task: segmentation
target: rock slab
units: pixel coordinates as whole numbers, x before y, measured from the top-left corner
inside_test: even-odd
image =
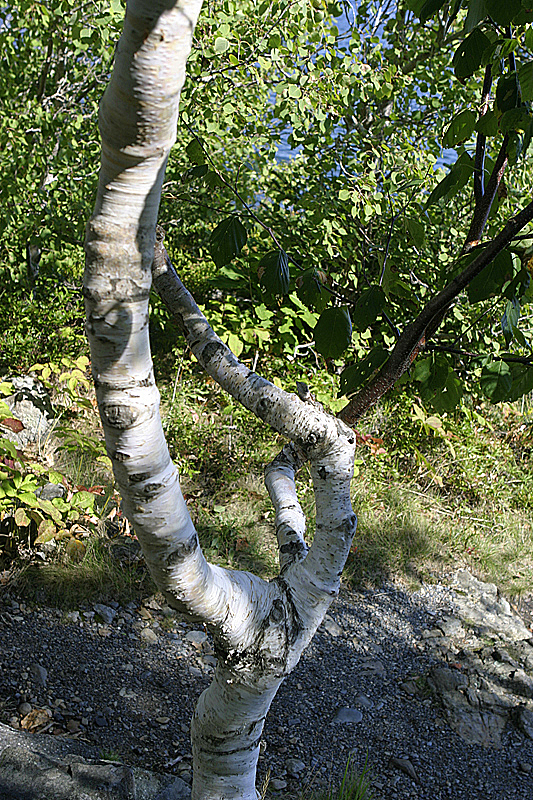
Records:
[[[46,736],[34,736],[17,732],[0,723],[0,800],[35,800],[41,798],[48,800],[190,800],[190,788],[180,778],[170,775],[163,775],[119,763],[88,759],[76,753],[68,752],[68,743]]]

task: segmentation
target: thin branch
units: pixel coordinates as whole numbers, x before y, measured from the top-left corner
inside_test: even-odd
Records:
[[[476,146],[474,174],[474,193],[476,206],[481,203],[484,193],[484,170],[486,147],[486,135],[478,131]],[[490,63],[486,68],[482,91],[482,95],[478,121],[487,113],[489,107],[490,95],[492,84],[492,71]]]
[[[463,249],[463,253],[469,252],[473,246],[478,244],[480,240],[499,186],[501,182],[508,160],[507,149],[509,142],[509,137],[506,133],[504,138],[485,191],[480,202],[476,204],[472,221]]]

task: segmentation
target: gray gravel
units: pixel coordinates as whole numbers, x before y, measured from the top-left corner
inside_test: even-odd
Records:
[[[368,763],[376,800],[439,800],[445,798],[476,800],[531,800],[533,796],[533,740],[510,721],[505,725],[499,748],[465,742],[450,726],[448,716],[427,680],[430,669],[444,665],[454,669],[453,657],[461,658],[461,649],[452,648],[448,657],[441,642],[436,648],[432,631],[441,618],[454,636],[455,594],[447,586],[427,585],[413,595],[387,583],[378,592],[343,593],[292,675],[286,680],[274,702],[265,729],[265,746],[260,761],[260,779],[269,769],[275,796],[294,799],[301,788],[326,784],[331,775],[340,773],[350,753],[358,768]],[[152,598],[140,606],[119,607],[112,603],[86,607],[67,613],[48,607],[31,607],[15,597],[4,594],[0,599],[0,721],[13,726],[29,726],[34,709],[46,710],[36,730],[77,741],[76,748],[97,749],[101,757],[118,757],[126,764],[179,775],[190,781],[189,721],[198,695],[208,685],[216,662],[209,639],[200,626],[187,625]]]

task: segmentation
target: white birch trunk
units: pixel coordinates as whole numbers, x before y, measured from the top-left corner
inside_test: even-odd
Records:
[[[118,46],[113,76],[101,104],[102,163],[96,207],[87,229],[85,287],[87,322],[96,392],[109,455],[128,516],[140,540],[152,576],[172,607],[206,623],[213,634],[219,660],[214,682],[199,700],[192,727],[194,766],[192,800],[256,800],[255,773],[264,720],[281,680],[294,668],[339,588],[340,577],[356,525],[350,501],[354,446],[353,432],[319,407],[280,390],[241,365],[215,335],[171,268],[160,246],[156,253],[156,282],[184,326],[191,348],[212,376],[248,408],[293,442],[267,470],[266,482],[276,512],[281,574],[269,583],[249,573],[228,570],[209,564],[202,554],[163,435],[148,339],[148,304],[158,208],[167,157],[175,137],[179,95],[201,0],[129,0],[123,34]],[[300,462],[310,460],[316,500],[316,533],[309,551],[305,542],[305,520],[297,498],[293,476]]]

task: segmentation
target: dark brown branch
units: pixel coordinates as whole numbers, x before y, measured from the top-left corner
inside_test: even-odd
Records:
[[[387,361],[370,383],[355,395],[339,415],[346,424],[353,426],[359,418],[387,392],[410,366],[418,354],[425,346],[427,328],[447,310],[452,302],[469,283],[507,247],[517,233],[525,227],[533,218],[533,200],[518,214],[509,220],[503,229],[480,253],[473,261],[440,292],[432,298],[419,315],[403,332],[392,351]]]
[[[474,194],[476,206],[481,203],[484,193],[484,170],[486,146],[486,135],[478,131],[476,146],[474,174]],[[492,71],[490,63],[486,68],[482,92],[481,105],[479,111],[479,120],[487,113],[489,106],[490,95],[492,84]]]
[[[504,138],[485,191],[480,202],[476,204],[472,221],[463,249],[463,253],[469,252],[480,240],[499,186],[501,182],[508,160],[507,149],[509,142],[509,137],[506,133]]]

